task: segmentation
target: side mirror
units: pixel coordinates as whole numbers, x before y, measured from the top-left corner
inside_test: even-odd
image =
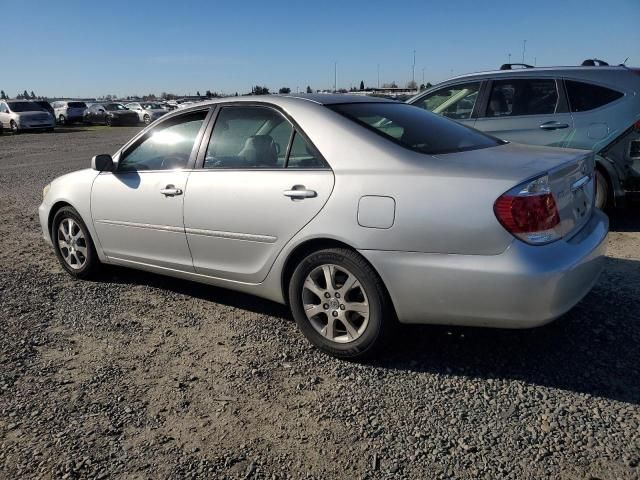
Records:
[[[93,157],[91,163],[91,168],[100,172],[106,171],[110,172],[114,171],[115,167],[112,157],[108,154],[100,154]]]

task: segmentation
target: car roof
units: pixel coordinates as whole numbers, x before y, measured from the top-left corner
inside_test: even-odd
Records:
[[[525,76],[543,74],[561,74],[570,75],[581,74],[590,75],[594,73],[629,71],[630,69],[625,66],[557,66],[553,67],[532,67],[512,69],[504,69],[484,71],[469,73],[456,76],[450,78],[441,83],[449,82],[467,78],[480,77],[488,76],[486,77],[523,75]]]

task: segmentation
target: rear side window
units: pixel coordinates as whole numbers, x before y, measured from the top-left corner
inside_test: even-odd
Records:
[[[558,97],[555,79],[510,79],[508,80],[498,80],[493,82],[486,117],[493,117],[533,115],[551,114],[555,113]]]
[[[409,149],[426,154],[441,154],[493,147],[503,143],[499,140],[453,121],[411,105],[399,103],[352,103],[346,104],[328,105],[331,109],[388,139]]]
[[[622,97],[623,93],[604,87],[587,83],[569,80],[565,80],[571,112],[581,112],[595,109],[612,102]]]

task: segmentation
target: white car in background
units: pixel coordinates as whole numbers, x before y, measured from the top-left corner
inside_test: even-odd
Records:
[[[87,104],[82,101],[56,101],[51,104],[54,110],[56,121],[60,124],[78,122],[82,122],[84,114],[87,108]]]
[[[125,105],[128,109],[133,111],[137,113],[140,121],[146,124],[150,124],[151,123],[162,116],[167,113],[167,110],[163,108],[161,104],[157,103],[149,102],[133,102]]]
[[[55,124],[54,117],[40,105],[34,102],[25,100],[4,100],[0,102],[0,130],[8,129],[15,134],[28,130],[40,130],[53,131]]]

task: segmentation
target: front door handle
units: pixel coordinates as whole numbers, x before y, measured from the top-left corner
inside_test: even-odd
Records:
[[[164,188],[160,190],[160,193],[166,196],[174,196],[181,195],[183,194],[183,190],[179,188],[177,188],[173,185],[169,184],[171,185],[168,185]]]
[[[313,190],[306,189],[305,185],[295,185],[289,190],[285,190],[283,193],[284,195],[293,199],[298,199],[313,198],[317,196],[317,192]]]
[[[568,124],[555,121],[549,121],[539,125],[539,128],[545,130],[552,130],[568,128],[569,126]]]

